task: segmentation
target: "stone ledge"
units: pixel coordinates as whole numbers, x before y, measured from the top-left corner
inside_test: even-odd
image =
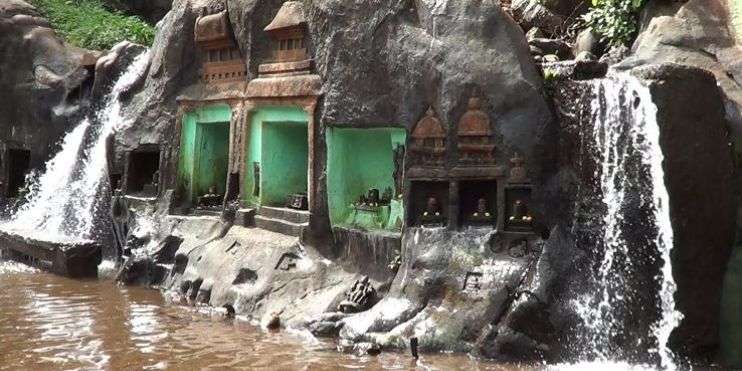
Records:
[[[322,79],[317,75],[303,75],[293,76],[257,78],[249,82],[247,88],[246,97],[251,98],[262,98],[313,96],[317,96],[321,94],[322,90]]]

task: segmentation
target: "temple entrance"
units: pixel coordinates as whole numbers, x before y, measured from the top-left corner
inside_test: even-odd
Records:
[[[262,145],[260,179],[260,195],[261,205],[268,206],[286,206],[292,203],[291,198],[306,196],[308,183],[308,133],[307,122],[263,122],[262,134]],[[303,201],[296,201],[295,208],[305,209],[307,204]]]
[[[25,186],[25,179],[30,167],[30,151],[22,149],[7,149],[6,156],[7,165],[6,172],[7,187],[6,190],[6,196],[10,198],[18,197],[21,189]]]
[[[226,184],[229,156],[229,122],[218,122],[214,123],[199,123],[197,129],[197,149],[195,155],[195,163],[193,195],[197,197],[208,194],[224,195],[226,188]]]
[[[129,153],[126,170],[126,194],[143,194],[153,196],[157,194],[159,182],[160,152],[158,146],[146,146],[148,147],[139,148]]]
[[[378,128],[368,129],[346,128],[327,128],[328,160],[327,171],[328,205],[332,225],[344,225],[369,230],[401,230],[404,216],[402,193],[402,168],[405,149],[406,133],[402,128]]]
[[[220,208],[225,194],[229,164],[230,131],[231,107],[224,105],[219,105],[200,109],[184,116],[181,137],[180,159],[178,166],[178,187],[186,202],[198,209]]]

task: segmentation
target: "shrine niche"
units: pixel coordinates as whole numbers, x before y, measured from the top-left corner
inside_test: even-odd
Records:
[[[233,36],[228,13],[221,4],[215,7],[202,9],[202,15],[196,20],[195,35],[195,42],[203,51],[202,61],[203,65],[203,80],[208,83],[216,83],[246,80],[247,71],[245,62],[242,57]]]
[[[416,124],[411,136],[410,151],[410,160],[414,165],[442,167],[444,164],[446,145],[446,132],[441,122],[436,116],[434,111],[431,106],[426,112],[424,117]]]
[[[224,103],[197,108],[184,114],[182,119],[180,145],[177,174],[178,193],[184,205],[202,210],[215,211],[220,210],[226,193],[229,173],[229,151],[230,123],[232,116],[232,108]]]
[[[459,185],[459,203],[460,219],[464,225],[473,226],[495,226],[497,221],[497,181],[477,180],[471,181],[461,181]]]
[[[308,51],[308,46],[306,34],[306,22],[303,5],[296,1],[289,1],[284,3],[270,24],[263,29],[271,39],[271,53],[270,62],[259,65],[259,74],[263,77],[267,75],[276,76],[289,76],[305,74],[309,74],[313,66],[311,57]]]
[[[331,223],[335,226],[342,226],[365,230],[380,230],[401,231],[404,219],[403,184],[403,163],[407,133],[403,128],[385,127],[361,129],[357,128],[329,127],[326,132],[327,154],[327,181],[329,214]]]
[[[160,151],[158,145],[147,145],[136,149],[128,153],[125,171],[126,177],[125,194],[139,194],[147,196],[157,196],[160,180]]]
[[[533,232],[533,218],[530,209],[532,187],[528,180],[527,172],[524,166],[524,160],[516,153],[510,161],[512,166],[508,178],[508,184],[505,189],[506,214],[505,227],[505,231],[522,232]]]
[[[467,165],[486,165],[494,162],[494,153],[495,147],[493,137],[493,133],[489,117],[482,109],[481,99],[477,97],[471,97],[468,102],[468,106],[467,110],[458,122],[457,134],[459,163]]]
[[[410,193],[412,204],[408,215],[411,225],[419,226],[440,227],[446,226],[448,222],[449,196],[449,182],[445,181],[412,181]]]

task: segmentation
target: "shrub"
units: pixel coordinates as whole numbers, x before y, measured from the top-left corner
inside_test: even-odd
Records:
[[[61,36],[68,42],[73,45],[88,49],[102,50],[109,49],[118,42],[125,40],[149,46],[154,39],[155,31],[153,27],[135,16],[127,16],[119,12],[106,9],[99,0],[29,0],[42,13]]]
[[[592,0],[592,6],[588,12],[583,16],[584,23],[600,36],[602,41],[607,43],[612,46],[625,45],[632,41],[637,31],[638,24],[637,19],[637,14],[646,1],[644,0]]]

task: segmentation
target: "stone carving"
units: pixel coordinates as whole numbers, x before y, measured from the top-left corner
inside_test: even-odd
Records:
[[[440,223],[444,221],[444,217],[437,198],[433,196],[429,196],[427,200],[425,210],[420,218],[422,224],[429,224]]]
[[[297,194],[292,194],[287,197],[286,206],[288,208],[299,210],[308,210],[308,198],[306,193],[295,193]]]
[[[493,154],[495,147],[492,136],[492,131],[489,117],[481,108],[482,104],[480,98],[474,97],[469,99],[467,112],[459,119],[457,135],[458,139],[459,161],[466,164],[479,164],[493,162],[494,160]]]
[[[338,305],[338,310],[344,313],[356,313],[364,311],[370,308],[374,301],[376,296],[376,290],[371,284],[368,276],[364,276],[362,279],[356,280],[352,287],[345,295],[346,298]]]
[[[197,208],[200,209],[217,207],[221,206],[223,199],[223,195],[217,193],[217,188],[215,185],[211,185],[208,190],[207,193],[197,198]]]
[[[468,218],[470,221],[478,223],[488,223],[493,221],[494,219],[493,213],[491,212],[487,201],[485,197],[480,197],[477,201],[477,205],[476,209]]]
[[[296,268],[297,262],[300,258],[297,254],[289,252],[282,254],[279,260],[274,269],[277,270],[289,271],[290,270]]]
[[[207,10],[203,10],[203,15],[196,20],[195,33],[195,41],[203,51],[203,80],[207,82],[219,82],[240,81],[245,79],[247,74],[246,65],[234,40],[228,14],[223,5]]]
[[[508,182],[511,183],[528,183],[527,172],[523,166],[524,162],[523,158],[518,155],[518,153],[515,153],[514,157],[510,160],[512,167],[510,171]]]
[[[426,112],[425,116],[417,123],[411,135],[411,149],[415,157],[416,162],[424,165],[443,166],[446,144],[446,133],[439,119],[436,116],[431,106]]]
[[[462,289],[465,291],[477,291],[481,289],[482,285],[481,281],[482,273],[476,272],[467,272],[465,277],[464,284]]]
[[[528,206],[526,202],[520,199],[516,199],[513,204],[511,208],[511,213],[508,219],[509,226],[514,227],[518,229],[530,229],[532,221],[532,216],[529,215]]]
[[[303,4],[297,1],[287,1],[282,6],[270,24],[264,30],[272,40],[272,62],[259,65],[259,74],[278,76],[287,75],[291,76],[295,75],[308,74],[313,66],[308,50],[306,35],[306,21]]]
[[[225,46],[224,44],[229,44],[230,39],[231,39],[229,19],[226,11],[219,11],[219,12],[202,15],[196,20],[195,33],[195,41],[201,46],[205,48],[211,48]],[[204,13],[209,12],[204,9]]]

